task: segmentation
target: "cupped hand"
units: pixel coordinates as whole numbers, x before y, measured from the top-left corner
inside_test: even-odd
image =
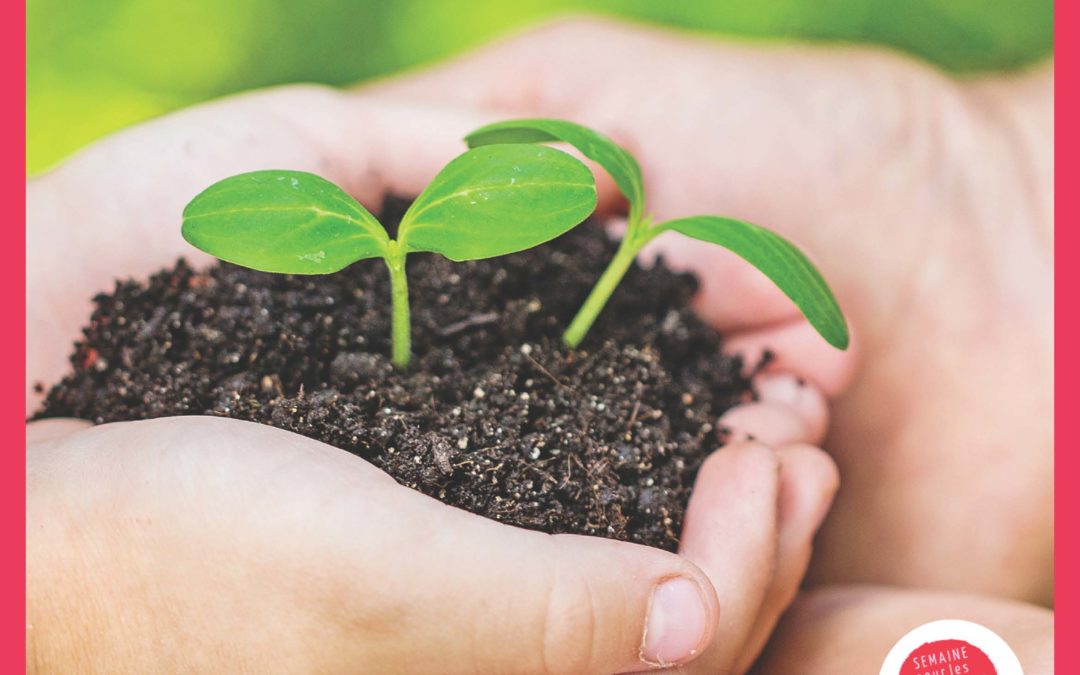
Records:
[[[186,671],[454,673],[459,672],[629,672],[693,660],[703,672],[744,672],[798,587],[813,536],[836,486],[835,469],[818,450],[796,444],[775,452],[759,444],[737,443],[716,453],[704,466],[688,512],[683,557],[648,547],[590,537],[540,534],[465,513],[399,485],[374,467],[342,451],[300,436],[252,423],[203,416],[111,424],[82,430],[74,420],[51,420],[31,426],[27,481],[28,656],[34,672],[65,672],[92,664],[100,672]]]
[[[1048,602],[1052,591],[1053,360],[1052,65],[1009,77],[956,81],[923,64],[877,49],[779,44],[735,44],[601,21],[572,20],[535,30],[437,69],[365,89],[390,97],[452,104],[475,115],[568,117],[609,133],[635,153],[644,169],[647,202],[659,219],[707,212],[739,217],[770,227],[801,245],[820,265],[852,322],[861,365],[853,387],[836,401],[827,447],[839,464],[845,484],[820,539],[812,578],[821,582],[860,581],[954,588]],[[852,356],[828,348],[763,276],[726,252],[673,234],[655,243],[669,264],[691,267],[702,277],[699,311],[730,336],[729,348],[754,356],[767,346],[779,354],[773,368],[802,374],[833,395],[852,377]],[[751,432],[773,428],[766,410],[741,419]]]
[[[425,672],[626,672],[683,662],[702,672],[742,672],[748,667],[797,589],[808,563],[811,541],[838,484],[832,460],[811,445],[823,436],[827,418],[823,394],[789,375],[771,374],[758,380],[762,400],[727,415],[734,428],[771,420],[757,437],[771,444],[739,442],[711,457],[702,469],[686,519],[680,555],[620,542],[526,532],[456,510],[402,487],[356,457],[305,438],[244,422],[195,417],[112,424],[89,429],[74,420],[48,420],[28,426],[28,656],[41,671],[94,661],[104,670],[244,668],[260,671],[355,670]],[[292,87],[237,97],[179,113],[110,137],[28,185],[27,410],[36,407],[35,382],[51,383],[63,374],[71,342],[88,315],[91,295],[109,288],[117,276],[143,276],[183,255],[202,261],[179,237],[179,215],[186,200],[213,181],[237,172],[265,168],[309,169],[337,182],[372,207],[386,191],[415,194],[443,163],[461,151],[463,133],[491,118],[314,87]]]

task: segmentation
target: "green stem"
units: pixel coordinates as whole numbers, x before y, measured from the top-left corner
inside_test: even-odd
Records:
[[[405,254],[403,249],[398,246],[396,241],[390,241],[386,261],[390,273],[392,296],[392,360],[395,365],[401,368],[406,367],[410,360],[411,345],[409,301],[407,279],[405,269]]]
[[[629,226],[615,255],[580,309],[564,333],[563,340],[566,345],[575,349],[583,340],[612,294],[634,261],[636,254],[647,241],[652,238],[647,226]]]

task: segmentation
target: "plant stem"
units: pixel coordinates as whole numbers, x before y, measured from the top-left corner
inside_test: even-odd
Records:
[[[392,360],[395,366],[403,368],[409,364],[411,349],[411,334],[409,301],[407,279],[405,269],[405,251],[398,246],[396,241],[390,241],[386,261],[390,273],[392,297]]]
[[[647,235],[647,227],[628,227],[616,253],[563,335],[564,344],[575,349],[582,341],[616,288],[633,262],[638,251],[652,237]]]

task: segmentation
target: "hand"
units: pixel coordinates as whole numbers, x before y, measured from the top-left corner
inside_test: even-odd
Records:
[[[836,486],[835,469],[816,449],[794,446],[775,453],[758,444],[735,444],[715,454],[704,466],[686,518],[685,558],[656,549],[591,537],[542,535],[471,515],[400,486],[380,471],[343,451],[270,427],[235,420],[189,417],[111,424],[80,431],[78,421],[52,420],[31,426],[27,481],[28,658],[33,672],[66,672],[91,665],[103,672],[143,672],[167,670],[281,672],[573,672],[630,672],[700,656],[702,672],[744,672],[795,591],[807,563],[809,544]]]
[[[790,236],[817,260],[853,323],[862,368],[852,389],[838,400],[827,446],[840,466],[845,485],[820,539],[812,577],[817,582],[866,581],[969,590],[1048,602],[1052,592],[1052,67],[1013,77],[958,82],[915,62],[878,49],[732,44],[598,21],[574,21],[551,25],[426,73],[383,83],[365,91],[402,99],[457,104],[463,112],[494,116],[554,116],[571,118],[608,132],[634,152],[643,166],[648,204],[659,218],[711,212],[748,219]],[[673,235],[657,244],[667,262],[697,269],[703,283],[698,305],[703,315],[732,336],[728,347],[754,356],[767,345],[781,355],[774,367],[803,374],[834,395],[852,375],[851,359],[821,341],[763,276],[722,250]],[[766,411],[740,413],[743,429],[764,436],[778,425]]]
[[[813,387],[799,387],[792,376],[770,375],[759,382],[763,401],[728,417],[764,415],[777,420],[767,439],[780,449],[741,443],[712,456],[703,469],[685,522],[682,556],[620,542],[526,532],[458,511],[398,485],[354,456],[279,430],[233,421],[195,417],[115,424],[89,429],[74,421],[47,420],[28,427],[28,654],[39,669],[63,670],[92,661],[105,669],[152,669],[351,670],[430,672],[614,672],[647,669],[651,663],[691,661],[700,672],[743,672],[796,591],[808,563],[811,539],[836,488],[836,471],[828,457],[806,443],[821,439],[826,423],[825,398]],[[186,199],[216,179],[240,171],[271,167],[313,170],[341,184],[372,206],[385,190],[414,194],[461,146],[459,138],[483,118],[312,87],[290,87],[235,98],[186,111],[110,137],[28,186],[28,411],[36,404],[33,382],[53,382],[63,373],[69,345],[89,313],[89,298],[121,276],[146,274],[182,255],[198,258],[179,237],[178,216]],[[685,607],[663,629],[646,618],[656,585],[678,577],[684,591],[662,594],[675,601],[703,600],[701,611]]]
[[[754,667],[754,673],[821,675],[840,672],[869,673],[878,671],[886,654],[899,639],[914,627],[945,618],[973,621],[990,629],[1003,638],[1016,654],[1026,675],[1049,675],[1053,673],[1054,616],[1051,610],[1023,603],[980,596],[925,590],[907,590],[877,586],[839,586],[802,593],[779,626],[765,658]]]

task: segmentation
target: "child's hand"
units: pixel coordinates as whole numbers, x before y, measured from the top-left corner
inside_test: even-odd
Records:
[[[692,661],[710,673],[746,669],[798,587],[809,556],[810,543],[836,487],[835,468],[823,453],[807,446],[792,445],[775,452],[760,444],[737,443],[713,455],[702,470],[687,516],[682,556],[638,545],[582,536],[551,536],[514,528],[447,506],[396,483],[370,465],[342,451],[300,436],[252,423],[203,416],[111,424],[82,430],[80,423],[55,419],[31,425],[27,480],[28,657],[34,672],[70,672],[92,665],[97,672],[203,672],[616,673]]]

